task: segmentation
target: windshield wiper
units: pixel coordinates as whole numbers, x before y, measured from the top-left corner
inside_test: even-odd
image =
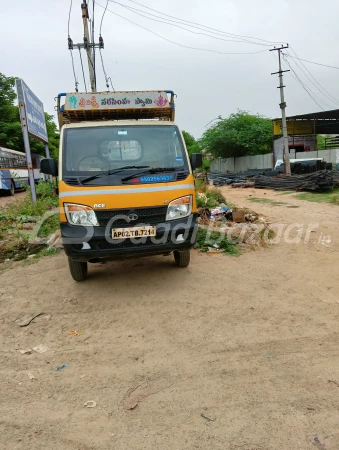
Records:
[[[151,168],[138,173],[135,173],[122,179],[121,181],[124,182],[136,177],[145,173],[151,173],[151,174],[163,172],[174,171],[182,170],[182,168],[176,167],[161,167],[157,168]]]
[[[79,180],[80,184],[99,178],[103,176],[107,176],[113,175],[120,172],[121,171],[129,169],[135,169],[148,168],[151,166],[146,166],[140,165],[138,166],[124,166],[118,169],[114,170],[105,171],[87,178]]]

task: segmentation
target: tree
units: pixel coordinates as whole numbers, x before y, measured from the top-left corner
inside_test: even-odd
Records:
[[[188,132],[183,130],[182,132],[184,137],[185,142],[189,155],[193,154],[194,153],[202,153],[204,157],[204,152],[201,147],[199,142]],[[201,169],[205,170],[209,170],[210,166],[210,162],[207,158],[203,157],[203,165],[202,163]]]
[[[259,115],[253,115],[245,111],[237,110],[239,112],[231,114],[228,118],[224,119],[219,116],[218,121],[205,132],[199,142],[204,149],[213,156],[222,158],[235,157],[250,155],[263,154],[272,152],[272,124],[271,120]]]
[[[15,81],[16,77],[6,77],[4,74],[0,73],[0,145],[15,150],[24,151],[24,145],[19,112],[19,108],[14,104],[16,97],[16,93],[14,89]],[[46,125],[48,137],[50,152],[53,157],[57,158],[58,154],[59,136],[56,124],[53,120],[53,116],[45,113]],[[30,137],[30,144],[32,153],[45,154],[45,145],[36,139]]]
[[[188,152],[191,156],[192,153],[200,153],[201,151],[200,145],[199,144],[193,136],[188,132],[183,130],[182,132]]]

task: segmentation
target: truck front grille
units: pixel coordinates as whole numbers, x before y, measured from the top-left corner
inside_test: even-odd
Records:
[[[115,227],[119,225],[128,226],[133,226],[139,223],[151,224],[160,223],[164,222],[166,218],[167,206],[163,206],[159,207],[139,208],[128,209],[98,210],[95,211],[100,226],[107,226],[110,220],[118,216],[126,216],[126,218],[131,214],[136,214],[138,217],[138,219],[133,221],[129,221],[123,218],[112,220],[111,226]]]

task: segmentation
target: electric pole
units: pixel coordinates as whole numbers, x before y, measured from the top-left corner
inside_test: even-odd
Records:
[[[73,44],[73,40],[68,36],[68,49],[72,51],[76,47],[80,52],[82,48],[86,51],[87,57],[91,91],[96,93],[96,77],[95,68],[93,48],[104,49],[104,42],[101,36],[99,38],[99,43],[92,42],[89,31],[88,21],[89,17],[87,0],[82,0],[81,9],[82,13],[82,17],[84,29],[84,34],[83,43]]]
[[[82,16],[84,28],[84,47],[87,54],[90,83],[92,92],[96,92],[96,83],[94,67],[93,50],[91,45],[91,41],[89,33],[88,22],[89,15],[88,14],[88,6],[85,0],[83,0],[83,3],[81,4]]]
[[[289,72],[289,70],[282,70],[281,61],[281,50],[288,48],[288,44],[287,46],[282,46],[278,48],[271,49],[270,51],[278,51],[279,67],[279,71],[270,75],[279,74],[279,78],[280,82],[279,84],[280,94],[281,101],[280,106],[282,114],[282,125],[284,149],[283,157],[284,161],[285,169],[285,175],[291,175],[290,161],[289,156],[289,151],[288,134],[287,129],[286,114],[285,110],[286,108],[286,104],[284,96],[283,73],[285,72]]]

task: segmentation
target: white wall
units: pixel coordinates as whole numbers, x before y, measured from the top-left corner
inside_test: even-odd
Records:
[[[240,172],[255,169],[273,169],[273,153],[263,155],[247,156],[235,158],[219,159],[212,161],[211,166],[211,171],[216,172]]]
[[[247,156],[235,158],[219,159],[212,161],[211,166],[211,171],[223,173],[227,172],[240,172],[255,169],[273,169],[273,153],[263,155]],[[290,157],[294,159],[323,158],[325,161],[333,163],[339,163],[339,149],[333,149],[331,150],[325,150],[309,152],[297,152],[295,156],[291,154]]]

